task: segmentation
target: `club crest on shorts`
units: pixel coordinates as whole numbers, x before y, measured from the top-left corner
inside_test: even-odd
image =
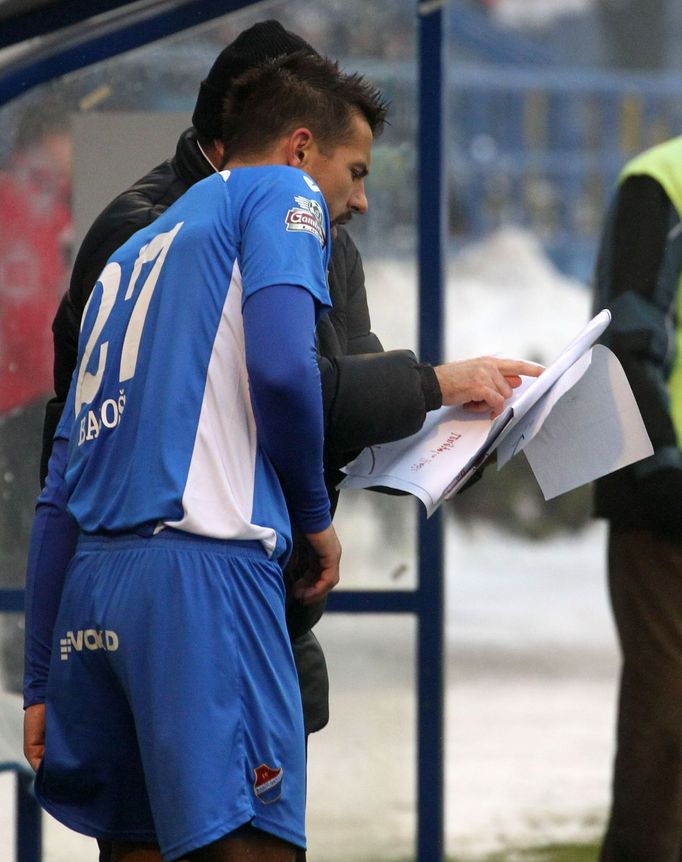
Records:
[[[317,237],[324,249],[326,242],[325,218],[322,206],[316,201],[300,196],[294,196],[297,206],[288,210],[285,220],[286,230],[290,232],[308,232]]]
[[[267,804],[273,803],[279,799],[282,793],[283,773],[283,768],[279,767],[274,768],[264,763],[253,769],[255,779],[253,787],[256,795],[262,803]]]

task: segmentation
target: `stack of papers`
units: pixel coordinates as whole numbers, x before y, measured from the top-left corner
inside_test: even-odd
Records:
[[[591,320],[538,378],[524,378],[495,421],[453,406],[429,413],[420,432],[397,442],[369,447],[343,469],[346,475],[339,488],[387,487],[412,493],[424,503],[428,516],[466,484],[476,470],[496,451],[498,470],[517,452],[523,451],[547,500],[652,454],[653,449],[625,374],[617,358],[604,346],[591,347],[610,323],[610,314],[606,309]]]

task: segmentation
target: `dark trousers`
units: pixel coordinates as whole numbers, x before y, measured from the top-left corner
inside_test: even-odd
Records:
[[[612,808],[599,862],[682,862],[682,536],[679,543],[665,542],[646,530],[625,531],[612,528],[609,540],[608,564],[610,596],[622,653],[622,670],[618,705],[617,748],[614,766]]]

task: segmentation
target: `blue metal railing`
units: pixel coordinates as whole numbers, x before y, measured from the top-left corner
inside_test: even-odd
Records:
[[[22,613],[24,610],[24,589],[0,589],[0,613],[5,612],[17,612]]]

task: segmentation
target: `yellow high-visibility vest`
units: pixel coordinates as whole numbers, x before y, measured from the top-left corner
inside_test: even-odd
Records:
[[[651,177],[661,185],[682,220],[682,135],[656,146],[635,157],[625,166],[619,178],[619,183],[632,176],[643,175]],[[682,449],[682,323],[680,317],[682,310],[682,271],[678,282],[677,305],[676,354],[668,382],[671,407],[671,414],[677,437],[678,447]]]

